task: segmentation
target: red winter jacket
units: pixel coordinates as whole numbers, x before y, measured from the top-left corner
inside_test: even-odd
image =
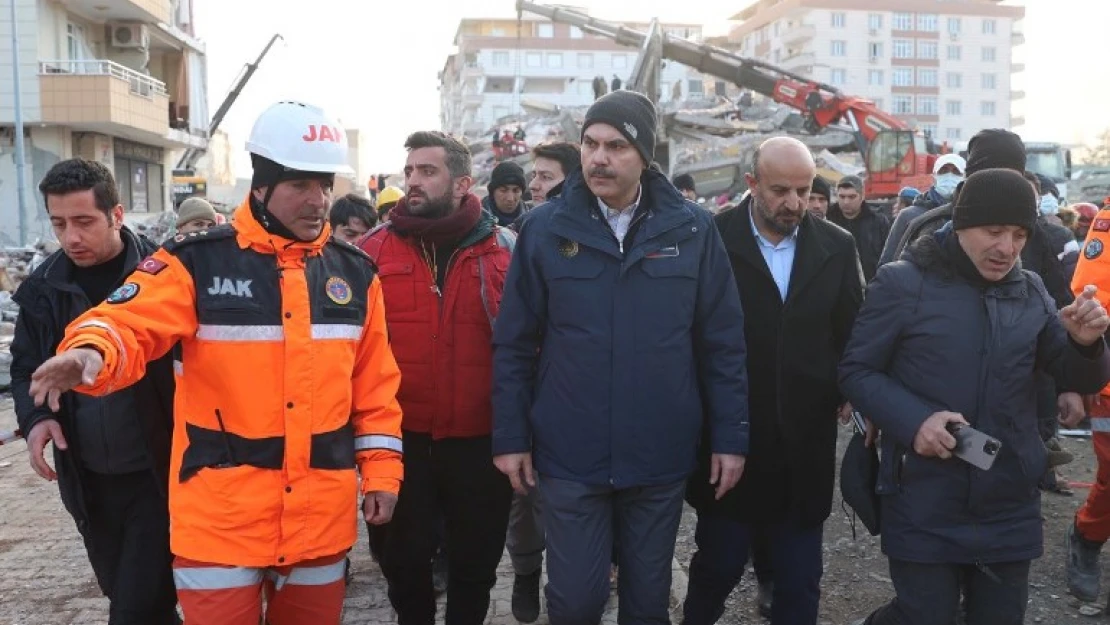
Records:
[[[432,287],[436,282],[415,241],[397,234],[388,224],[374,230],[358,244],[378,265],[392,350],[403,375],[398,397],[403,413],[402,430],[431,434],[434,439],[488,436],[492,429],[492,323],[499,307],[516,235],[498,226],[490,215],[484,213],[476,229],[460,244],[446,275],[441,297]]]

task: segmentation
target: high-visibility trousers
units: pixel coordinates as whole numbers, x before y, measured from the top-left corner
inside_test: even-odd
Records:
[[[1086,501],[1076,514],[1076,527],[1080,535],[1087,540],[1101,543],[1110,539],[1110,397],[1100,396],[1096,402],[1088,402],[1087,412],[1091,419],[1092,438],[1097,464],[1097,472],[1095,481],[1090,490]]]
[[[346,552],[282,567],[261,568],[238,567],[199,562],[179,557],[173,563],[175,585],[186,625],[258,625],[262,616],[262,599],[264,593],[267,603],[265,622],[269,625],[340,625],[345,589]]]

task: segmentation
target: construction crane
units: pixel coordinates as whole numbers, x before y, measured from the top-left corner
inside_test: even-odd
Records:
[[[654,21],[649,34],[560,7],[548,6],[525,0],[517,0],[518,20],[526,12],[537,14],[555,22],[577,27],[585,32],[608,38],[619,44],[642,49],[630,87],[648,87],[645,83],[656,82],[653,89],[643,91],[654,100],[658,97],[657,80],[636,81],[639,76],[650,77],[659,75],[646,69],[653,61],[657,67],[659,58],[677,62],[767,97],[802,114],[806,131],[815,135],[831,128],[851,133],[866,166],[866,196],[870,198],[894,198],[904,185],[927,189],[932,183],[932,168],[937,156],[922,134],[913,130],[902,120],[883,111],[867,99],[843,94],[838,88],[764,62],[743,57],[721,47],[693,42],[667,34]]]
[[[284,40],[280,33],[273,36],[253,63],[246,63],[233,84],[231,89],[225,97],[209,123],[209,138],[218,128],[231,107],[255,72],[259,70],[259,65],[272,48],[274,43],[280,39]],[[191,175],[196,163],[204,154],[204,150],[200,148],[190,148],[182,155],[174,169],[175,173],[180,171],[184,175]]]

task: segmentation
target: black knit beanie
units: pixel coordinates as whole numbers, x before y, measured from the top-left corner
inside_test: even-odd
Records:
[[[521,166],[514,162],[510,161],[505,161],[498,164],[492,171],[490,181],[487,186],[488,193],[492,195],[496,189],[504,186],[517,185],[523,191],[527,186],[524,172]]]
[[[1024,143],[1020,136],[1007,130],[999,129],[985,129],[976,134],[969,142],[966,175],[969,176],[978,171],[994,168],[1008,169],[1020,172],[1024,172],[1026,168],[1026,153]]]
[[[587,128],[595,123],[605,123],[615,128],[632,143],[643,158],[645,167],[653,162],[656,139],[657,116],[655,108],[651,101],[640,93],[619,89],[597,99],[587,110],[582,129],[583,137]]]
[[[828,181],[826,181],[822,176],[816,176],[813,181],[811,190],[811,194],[815,194],[823,196],[826,200],[831,202],[831,187]]]
[[[975,172],[965,180],[953,211],[952,222],[955,230],[980,226],[1003,225],[1015,225],[1024,227],[1031,235],[1034,231],[1038,214],[1038,200],[1031,186],[1021,173],[1009,169],[995,168]]]

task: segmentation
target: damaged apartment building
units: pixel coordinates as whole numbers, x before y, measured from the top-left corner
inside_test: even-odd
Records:
[[[7,0],[15,3],[25,158],[25,212],[21,215],[17,196],[15,142],[15,108],[11,27],[6,15],[0,22],[0,151],[0,246],[24,246],[52,236],[42,201],[34,187],[50,167],[61,160],[78,156],[102,162],[115,172],[129,220],[152,217],[171,207],[171,171],[182,149],[206,147],[208,122],[205,47],[193,34],[192,0]]]

